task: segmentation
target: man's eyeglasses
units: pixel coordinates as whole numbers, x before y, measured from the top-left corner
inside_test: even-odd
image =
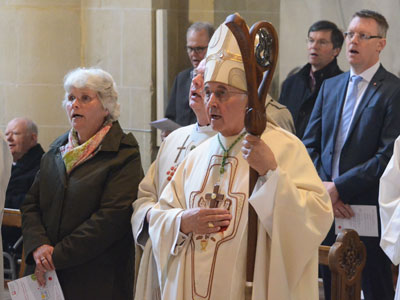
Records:
[[[330,43],[331,45],[331,42],[323,39],[319,40],[315,40],[311,38],[307,38],[306,41],[308,45],[312,45],[312,44],[316,43],[318,47],[319,46],[324,47],[329,45]]]
[[[190,52],[195,52],[197,54],[203,53],[208,47],[207,46],[203,47],[195,47],[185,46],[187,52],[192,53]]]
[[[350,31],[348,32],[344,32],[344,34],[345,38],[352,39],[356,34],[360,40],[368,40],[376,38],[381,39],[382,37],[383,36],[374,35],[370,35],[362,33],[354,32]]]
[[[206,88],[205,91],[205,101],[208,102],[210,101],[212,93],[214,96],[220,103],[223,103],[227,101],[232,95],[233,94],[247,94],[246,92],[240,91],[228,91],[230,90],[220,88],[214,91],[209,90],[211,89]]]

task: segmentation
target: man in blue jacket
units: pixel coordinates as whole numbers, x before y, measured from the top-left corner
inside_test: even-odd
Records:
[[[303,139],[316,168],[331,198],[335,218],[350,218],[355,215],[351,205],[364,205],[375,206],[378,215],[379,180],[392,155],[394,142],[400,131],[400,79],[384,69],[380,62],[379,57],[386,44],[387,22],[383,16],[376,12],[368,10],[361,10],[353,15],[345,35],[347,59],[351,67],[350,71],[327,80],[323,83]],[[362,288],[366,300],[392,300],[394,296],[391,269],[391,262],[379,246],[380,236],[360,236],[367,249],[367,260],[362,276]],[[326,267],[323,272],[325,291],[325,299],[330,299],[330,274]],[[335,242],[335,231],[333,226],[323,244],[331,245]],[[380,232],[380,223],[376,229]]]

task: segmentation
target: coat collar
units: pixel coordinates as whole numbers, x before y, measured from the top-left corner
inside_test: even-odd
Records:
[[[28,152],[23,155],[23,157],[16,162],[15,167],[29,170],[33,168],[38,162],[37,162],[42,156],[44,152],[40,144],[36,144],[36,145],[29,149]]]
[[[323,83],[321,82],[326,79],[334,76],[338,74],[343,73],[342,72],[337,63],[337,58],[335,57],[330,63],[321,69],[315,72],[314,71],[314,76],[317,82]],[[311,65],[312,64],[308,63],[298,72],[307,80],[309,80]]]
[[[126,135],[124,134],[118,121],[114,121],[112,126],[109,131],[104,138],[100,146],[99,151],[111,151],[115,152],[119,150],[120,144],[123,144],[131,146],[137,146],[137,142],[131,134]],[[55,140],[50,147],[57,149],[63,145],[67,144],[69,131],[64,134]]]
[[[118,121],[115,121],[109,131],[104,138],[101,144],[100,144],[98,152],[106,151],[113,152],[118,152],[122,145],[126,145],[136,147],[138,147],[137,141],[132,134],[124,134],[122,130]],[[63,145],[67,143],[69,131],[64,134],[55,140],[50,147],[49,152],[53,152],[56,157],[56,166],[58,170],[59,175],[65,187],[67,183],[67,177],[65,169],[65,165],[60,152],[59,148]]]

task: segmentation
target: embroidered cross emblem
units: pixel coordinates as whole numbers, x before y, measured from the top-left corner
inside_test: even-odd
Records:
[[[182,151],[182,150],[186,149],[185,145],[190,135],[188,135],[182,145],[183,146],[177,147],[177,151],[178,149],[179,151],[176,158],[174,162],[177,163],[177,162]]]
[[[209,200],[210,202],[209,208],[216,208],[220,205],[218,204],[224,200],[224,196],[223,194],[219,194],[219,189],[221,187],[217,184],[214,186],[213,193],[207,193],[205,196],[206,200]]]

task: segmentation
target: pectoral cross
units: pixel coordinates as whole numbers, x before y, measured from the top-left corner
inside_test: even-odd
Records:
[[[189,134],[183,143],[181,147],[177,147],[177,150],[180,150],[179,153],[178,153],[176,158],[174,162],[177,163],[179,157],[182,151],[182,150],[186,149],[185,145],[190,135]]]
[[[224,196],[223,194],[219,194],[219,189],[221,187],[217,184],[214,186],[213,193],[207,193],[205,196],[206,200],[209,200],[210,202],[209,208],[216,208],[220,205],[218,204],[224,200]]]

